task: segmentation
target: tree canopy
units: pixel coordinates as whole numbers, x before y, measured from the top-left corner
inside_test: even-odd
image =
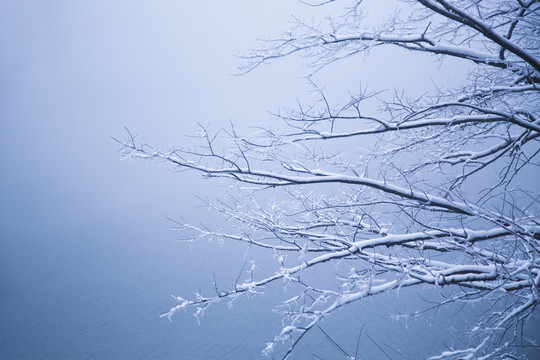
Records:
[[[178,304],[162,315],[170,318],[181,310],[192,309],[197,316],[216,301],[232,301],[238,296],[260,292],[269,284],[278,281],[294,286],[295,296],[277,306],[283,317],[283,327],[262,352],[269,355],[282,340],[288,344],[280,356],[287,358],[302,338],[336,310],[400,288],[435,289],[445,294],[436,306],[478,301],[487,309],[475,325],[468,328],[470,343],[465,347],[449,346],[431,359],[514,359],[521,355],[517,344],[535,340],[520,331],[523,323],[534,317],[540,295],[539,139],[540,133],[540,2],[532,0],[402,0],[399,11],[377,25],[365,25],[364,1],[329,0],[305,6],[340,6],[344,13],[339,17],[305,21],[297,17],[291,27],[243,57],[242,73],[247,73],[266,63],[297,54],[305,59],[309,82],[320,100],[276,113],[283,124],[276,129],[264,128],[243,137],[234,128],[214,134],[202,127],[200,148],[164,150],[137,142],[131,135],[121,144],[124,156],[157,159],[170,164],[176,169],[200,171],[205,177],[230,179],[231,190],[221,199],[207,204],[230,221],[230,228],[178,224],[189,239],[217,238],[267,249],[269,258],[276,264],[275,271],[262,276],[253,271],[243,272],[227,291],[215,289],[213,296],[176,297]],[[420,52],[440,61],[451,57],[470,64],[468,79],[458,88],[442,87],[421,97],[409,97],[405,88],[390,93],[351,92],[342,104],[332,103],[314,77],[328,66],[380,47],[397,47],[403,51]],[[332,261],[348,268],[347,275],[336,276],[334,288],[303,280],[305,273]],[[269,193],[277,200],[271,201],[260,193]],[[346,70],[351,77],[356,76],[354,68]]]

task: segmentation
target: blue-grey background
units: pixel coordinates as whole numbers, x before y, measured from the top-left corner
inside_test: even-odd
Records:
[[[171,174],[166,166],[143,161],[120,160],[112,137],[124,138],[124,125],[148,143],[181,146],[197,128],[197,122],[219,128],[231,120],[244,129],[267,124],[272,118],[266,111],[310,97],[297,59],[281,61],[243,77],[232,77],[241,60],[232,56],[256,45],[255,38],[274,35],[289,23],[291,13],[316,14],[322,9],[310,9],[290,0],[179,1],[167,0],[142,1],[2,0],[0,8],[0,359],[233,359],[258,357],[265,341],[279,332],[280,318],[269,309],[283,293],[277,284],[263,298],[239,300],[231,311],[222,303],[211,308],[200,323],[188,313],[176,317],[174,323],[158,317],[173,304],[171,293],[189,297],[194,289],[209,288],[215,272],[226,289],[243,265],[244,248],[235,244],[179,244],[167,217],[199,223],[220,221],[200,205],[195,195],[218,196],[219,188],[195,174]],[[434,80],[446,84],[466,73],[459,64],[450,63],[438,69],[430,60],[401,52],[401,66],[395,65],[395,51],[374,51],[366,61],[357,60],[353,77],[344,63],[320,74],[331,96],[346,95],[346,88],[368,83],[374,90],[406,87],[419,93]],[[405,293],[399,300],[387,296],[347,312],[340,312],[325,328],[353,352],[360,327],[389,344],[395,341],[407,344],[409,354],[429,352],[441,345],[448,332],[448,320],[443,316],[436,330],[419,332],[426,324],[393,323],[388,316],[404,303],[414,304],[418,299]],[[340,354],[317,332],[303,344],[296,358],[312,358],[311,353],[337,358]],[[364,337],[361,350],[365,356],[375,358],[383,354]],[[400,72],[403,66],[414,64],[419,71]]]

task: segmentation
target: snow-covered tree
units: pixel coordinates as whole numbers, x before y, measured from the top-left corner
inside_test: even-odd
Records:
[[[121,144],[125,156],[160,159],[177,168],[199,171],[207,177],[230,178],[228,195],[208,205],[229,220],[230,227],[180,225],[190,239],[218,238],[224,241],[238,241],[267,250],[269,262],[277,265],[271,273],[246,272],[226,291],[216,289],[214,296],[177,297],[178,304],[162,316],[171,317],[181,310],[192,309],[197,315],[217,300],[232,301],[240,295],[260,292],[271,282],[290,284],[295,296],[277,306],[283,317],[283,327],[262,352],[270,355],[278,343],[285,341],[287,348],[278,356],[288,357],[302,338],[336,310],[402,288],[416,288],[419,293],[434,289],[444,294],[437,306],[478,301],[486,310],[475,325],[466,328],[471,342],[462,348],[450,345],[431,358],[436,359],[514,359],[520,356],[515,343],[533,335],[521,333],[522,324],[534,317],[540,297],[540,204],[539,200],[540,106],[540,2],[532,0],[404,0],[393,16],[377,25],[366,25],[362,1],[330,0],[305,6],[343,6],[343,16],[308,22],[297,18],[292,27],[245,56],[242,72],[247,73],[262,64],[296,54],[305,58],[310,80],[321,101],[278,112],[283,125],[242,136],[233,129],[215,135],[203,128],[201,148],[164,151],[139,143],[131,136]],[[471,66],[467,81],[459,88],[443,88],[418,98],[407,97],[406,89],[397,89],[392,94],[348,93],[349,98],[342,104],[332,104],[312,75],[324,72],[326,66],[380,47],[396,47],[440,60],[455,58]],[[309,271],[337,262],[346,275],[337,276],[333,288],[304,278]],[[355,77],[354,68],[347,73]]]

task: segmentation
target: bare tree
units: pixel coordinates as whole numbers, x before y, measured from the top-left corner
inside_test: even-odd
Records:
[[[283,316],[284,326],[262,352],[269,355],[279,341],[290,341],[283,358],[287,358],[302,337],[340,307],[401,288],[414,287],[420,292],[430,288],[448,291],[438,305],[481,300],[486,309],[476,326],[469,328],[471,343],[464,348],[448,347],[431,359],[513,359],[522,324],[533,316],[540,298],[539,138],[540,134],[540,2],[532,0],[403,0],[401,11],[378,27],[364,28],[363,1],[343,1],[344,16],[315,23],[297,19],[292,28],[247,55],[241,72],[248,72],[266,62],[295,54],[305,57],[311,75],[340,60],[384,46],[392,46],[441,59],[451,57],[472,64],[468,81],[459,89],[443,89],[422,98],[409,99],[397,91],[392,95],[362,93],[351,95],[344,105],[332,104],[313,80],[321,101],[282,111],[277,115],[287,125],[278,130],[264,129],[243,138],[233,128],[218,135],[201,128],[204,143],[200,148],[163,151],[137,142],[130,136],[122,145],[125,156],[161,159],[179,169],[197,170],[206,176],[230,179],[235,188],[220,201],[207,203],[231,222],[229,229],[180,225],[190,239],[218,238],[227,241],[232,240],[267,249],[276,266],[275,272],[260,277],[252,271],[243,272],[227,292],[216,289],[214,296],[187,299],[177,296],[178,304],[162,316],[170,318],[180,310],[192,308],[197,316],[213,303],[260,291],[276,280],[293,286],[296,295],[278,306]],[[337,277],[335,288],[324,288],[314,280],[304,282],[304,274],[317,267],[338,261],[349,269],[348,275]],[[238,197],[243,193],[274,196],[282,201],[256,200],[258,196]],[[335,0],[308,4],[312,6],[336,6]],[[374,111],[371,105],[376,100],[380,106]]]

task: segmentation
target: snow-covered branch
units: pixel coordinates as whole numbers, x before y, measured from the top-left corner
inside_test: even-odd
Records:
[[[540,174],[540,5],[537,1],[469,0],[405,0],[406,7],[378,27],[364,27],[363,1],[350,1],[343,16],[310,23],[297,18],[292,28],[245,56],[244,73],[275,59],[295,55],[303,56],[311,70],[309,84],[320,100],[292,109],[281,109],[276,116],[283,124],[241,137],[235,130],[215,133],[201,127],[200,147],[164,150],[137,141],[129,132],[126,140],[119,140],[122,156],[163,161],[174,169],[200,172],[205,178],[221,178],[225,190],[222,198],[204,203],[227,220],[226,225],[175,223],[186,241],[209,239],[240,242],[267,253],[272,269],[255,273],[255,264],[244,270],[225,292],[214,286],[210,297],[198,292],[190,299],[174,296],[179,303],[161,316],[171,319],[179,311],[192,311],[197,318],[210,306],[222,300],[231,304],[238,296],[258,294],[281,282],[295,294],[275,308],[283,317],[283,327],[264,349],[264,355],[279,350],[285,359],[336,310],[371,297],[405,288],[445,292],[436,307],[459,303],[479,302],[487,309],[476,323],[465,329],[471,336],[471,342],[459,348],[451,344],[431,359],[511,359],[524,335],[507,330],[521,325],[535,315],[540,296],[540,197],[535,180]],[[467,81],[459,88],[438,88],[419,98],[408,98],[397,91],[388,97],[385,93],[348,93],[343,105],[333,104],[314,78],[325,66],[357,54],[368,54],[371,48],[389,45],[410,51],[460,59],[472,67]],[[333,264],[336,275],[334,286],[324,285],[304,275]],[[309,2],[321,9],[336,1]]]

